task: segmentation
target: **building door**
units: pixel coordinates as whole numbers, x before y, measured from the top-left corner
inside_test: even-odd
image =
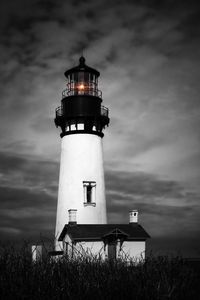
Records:
[[[116,259],[116,248],[117,244],[115,240],[114,242],[109,243],[108,246],[108,259]]]

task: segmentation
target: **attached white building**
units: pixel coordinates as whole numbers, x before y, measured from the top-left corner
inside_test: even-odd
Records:
[[[75,215],[73,210],[73,217],[74,219],[64,226],[63,230],[59,238],[59,241],[62,241],[63,245],[64,253],[71,258],[82,256],[90,255],[94,257],[100,257],[103,259],[116,259],[120,258],[128,260],[140,261],[145,259],[146,239],[150,237],[147,233],[142,226],[137,223],[138,217],[138,211],[130,211],[130,224],[77,224],[75,220]],[[131,216],[135,214],[135,218]]]

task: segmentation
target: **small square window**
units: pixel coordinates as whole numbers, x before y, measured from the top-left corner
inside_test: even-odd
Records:
[[[83,181],[84,195],[84,206],[88,206],[88,205],[92,206],[96,206],[95,200],[96,196],[96,182],[94,181]]]

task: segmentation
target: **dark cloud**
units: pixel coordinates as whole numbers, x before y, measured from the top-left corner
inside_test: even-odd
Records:
[[[55,197],[48,195],[43,191],[38,192],[33,189],[29,191],[26,187],[24,188],[11,188],[5,187],[0,189],[0,199],[1,203],[0,220],[0,226],[1,240],[18,239],[17,240],[38,238],[41,233],[44,236],[53,236],[54,230],[55,221],[56,201]]]
[[[52,162],[33,159],[33,157],[22,157],[9,154],[1,153],[0,157],[1,173],[0,202],[1,209],[0,216],[0,230],[2,239],[16,238],[21,239],[38,238],[39,233],[46,235],[52,235],[54,230],[57,198],[58,165]]]
[[[106,171],[106,182],[108,190],[113,190],[117,192],[124,193],[130,195],[136,196],[157,197],[169,197],[182,198],[183,189],[178,182],[167,180],[163,180],[159,179],[153,174],[148,174],[141,172],[132,172],[134,173],[126,172]]]
[[[22,156],[18,156],[11,154],[0,153],[1,177],[1,186],[12,188],[12,187],[25,189],[39,192],[40,191],[54,196],[57,194],[58,178],[59,167],[57,163],[49,161],[44,161],[40,160],[36,157],[26,156],[27,157]]]

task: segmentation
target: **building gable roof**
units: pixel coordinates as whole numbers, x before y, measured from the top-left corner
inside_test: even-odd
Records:
[[[59,240],[59,242],[63,240],[66,234],[68,234],[73,241],[94,240],[101,240],[111,235],[119,236],[123,236],[126,240],[145,240],[150,237],[143,227],[137,223],[133,223],[129,224],[76,224],[70,225],[72,224],[66,224],[63,229],[63,230],[60,235]]]

